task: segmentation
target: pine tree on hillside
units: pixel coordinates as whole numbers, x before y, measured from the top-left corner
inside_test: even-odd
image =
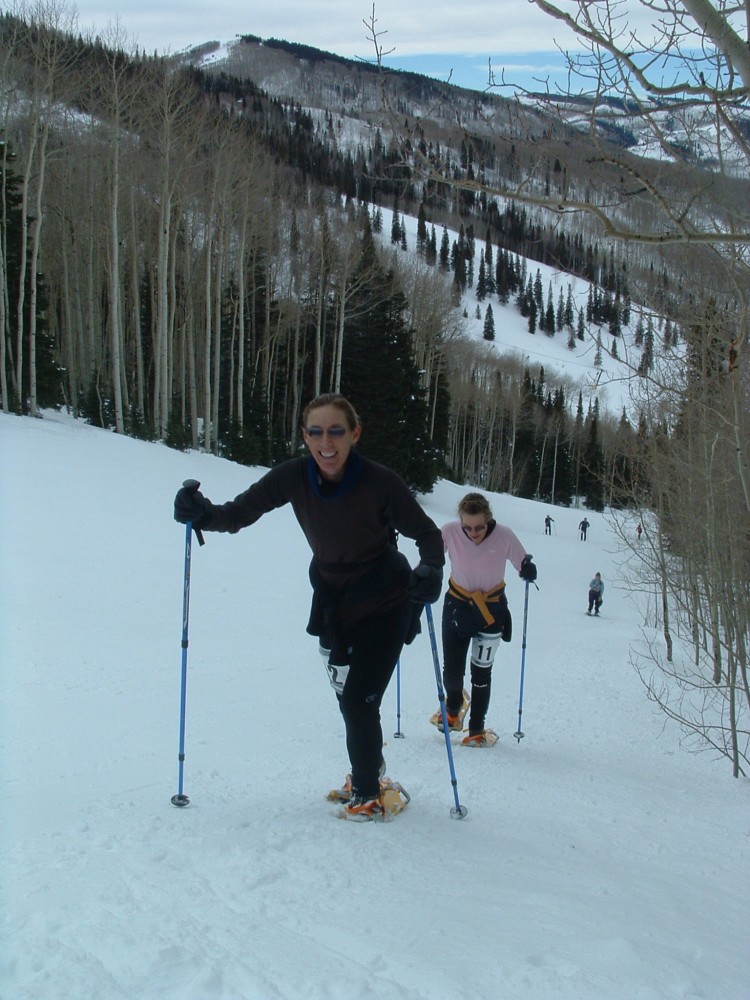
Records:
[[[425,257],[427,263],[434,266],[437,260],[437,250],[436,233],[434,225],[432,225],[426,250]]]
[[[583,308],[581,307],[578,312],[578,317],[576,337],[579,341],[585,341],[585,331],[586,329]]]
[[[495,338],[495,326],[493,313],[491,304],[488,304],[486,309],[483,330],[483,338],[488,341],[493,341]]]
[[[439,263],[440,269],[447,272],[450,268],[450,242],[447,228],[444,227],[443,230],[439,254]]]
[[[405,319],[408,301],[397,286],[393,272],[385,270],[379,262],[370,234],[366,233],[353,287],[357,289],[350,303],[351,319],[346,322],[342,364],[341,390],[352,402],[362,419],[364,432],[359,446],[361,453],[397,471],[413,490],[426,493],[432,489],[439,473],[440,457],[428,434],[428,414],[425,393],[414,358],[412,336]]]
[[[425,255],[426,251],[428,240],[424,202],[422,201],[419,206],[417,222],[417,241],[416,245],[418,254]]]
[[[585,506],[591,510],[601,511],[604,507],[604,489],[603,485],[604,457],[599,438],[599,405],[596,399],[587,419],[584,429],[584,441],[581,462],[581,471],[579,487],[581,494],[585,496]]]
[[[397,244],[400,243],[401,235],[401,229],[398,205],[398,199],[395,199],[393,209],[391,231],[391,243]]]
[[[487,295],[486,273],[484,251],[480,251],[480,259],[476,289],[476,297],[479,302],[483,301]]]
[[[524,373],[521,389],[519,412],[514,447],[514,461],[516,482],[512,484],[516,495],[526,498],[533,498],[538,480],[538,461],[539,457],[536,446],[537,410],[536,387],[527,368]]]
[[[550,282],[548,293],[547,303],[544,315],[545,317],[544,330],[549,336],[554,336],[556,329],[555,314],[552,297],[552,287]]]

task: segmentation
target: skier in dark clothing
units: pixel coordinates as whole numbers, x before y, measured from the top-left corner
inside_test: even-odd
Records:
[[[551,516],[547,515],[544,520],[545,528],[545,535],[552,535],[552,528],[553,520]]]
[[[587,535],[587,531],[590,526],[590,524],[585,517],[579,524],[580,540],[586,540]]]
[[[603,597],[605,586],[600,574],[598,571],[590,582],[588,596],[588,607],[587,614],[590,615],[594,609],[595,616],[599,616],[599,610],[603,602]]]
[[[310,455],[279,464],[231,502],[214,505],[196,490],[183,487],[175,498],[175,519],[203,531],[235,532],[256,522],[263,515],[289,502],[313,552],[310,571],[313,594],[308,633],[317,636],[344,721],[351,768],[351,797],[341,811],[345,819],[381,818],[384,812],[379,777],[383,763],[380,704],[403,647],[417,635],[423,603],[438,601],[442,588],[443,546],[441,531],[423,511],[401,478],[389,469],[361,456],[354,449],[362,430],[356,412],[348,400],[336,393],[316,397],[302,412],[302,433]],[[420,554],[419,572],[411,570],[407,558],[397,551],[394,542],[397,532],[415,540]]]

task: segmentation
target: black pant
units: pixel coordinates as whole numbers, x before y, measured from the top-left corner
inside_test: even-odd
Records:
[[[475,649],[476,657],[472,656],[470,668],[471,684],[471,701],[469,719],[469,730],[474,731],[483,731],[491,693],[491,675],[495,652],[500,641],[507,611],[507,601],[503,593],[499,602],[489,605],[496,620],[488,626],[484,623],[478,610],[471,602],[463,601],[447,593],[444,601],[442,621],[443,667],[443,682],[446,694],[446,708],[454,714],[461,707],[467,656],[473,640],[478,639]],[[480,636],[487,636],[488,643],[482,643]]]
[[[588,596],[588,611],[589,613],[595,608],[597,614],[600,607],[603,602],[598,591],[591,589],[590,588]]]
[[[345,723],[347,748],[350,759],[353,789],[357,794],[372,798],[379,793],[379,771],[382,759],[383,738],[379,710],[382,699],[402,651],[405,639],[414,617],[414,605],[407,600],[396,607],[373,618],[362,621],[345,634],[349,657],[349,668],[342,694],[338,696],[339,706]]]

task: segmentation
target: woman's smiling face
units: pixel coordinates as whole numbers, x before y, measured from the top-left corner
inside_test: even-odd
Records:
[[[303,433],[304,440],[319,469],[321,476],[328,481],[339,481],[343,476],[347,460],[352,447],[359,439],[361,432],[361,426],[350,427],[347,413],[331,403],[309,411]]]

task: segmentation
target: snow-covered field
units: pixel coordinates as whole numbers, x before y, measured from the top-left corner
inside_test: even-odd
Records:
[[[401,739],[396,739],[396,684],[382,706],[389,773],[412,793],[410,808],[390,824],[341,823],[325,794],[347,771],[342,723],[313,639],[305,634],[309,599],[307,544],[287,507],[235,537],[208,535],[205,547],[193,546],[185,769],[186,810],[170,804],[177,789],[184,530],[172,520],[172,496],[185,477],[199,478],[208,497],[221,502],[244,488],[262,472],[121,437],[49,412],[43,421],[0,415],[2,554],[0,605],[0,750],[2,915],[0,997],[9,1000],[426,1000],[445,995],[494,1000],[747,1000],[750,980],[746,924],[748,845],[747,781],[732,780],[727,763],[689,754],[649,702],[629,661],[629,645],[639,639],[639,622],[620,579],[618,543],[604,515],[592,514],[588,542],[578,541],[576,526],[583,513],[501,496],[492,496],[496,517],[513,527],[539,566],[539,591],[530,591],[522,740],[516,742],[524,588],[515,577],[508,582],[515,637],[498,655],[489,723],[502,735],[498,747],[483,752],[454,747],[458,793],[469,814],[461,822],[450,818],[453,795],[444,738],[426,721],[438,702],[427,631],[405,650],[401,666]],[[444,482],[421,501],[439,524],[451,517],[466,487]],[[608,585],[600,621],[585,617],[587,581],[599,569]],[[545,538],[542,518],[550,510],[557,533]]]

